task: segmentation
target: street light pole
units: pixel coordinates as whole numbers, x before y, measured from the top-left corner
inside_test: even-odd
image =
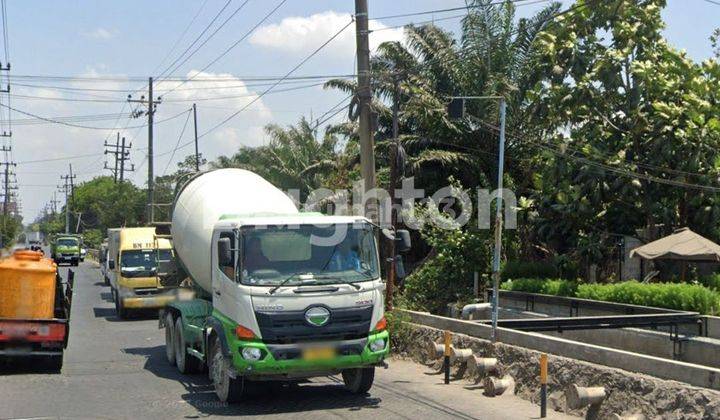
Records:
[[[500,262],[502,243],[503,216],[502,209],[502,196],[504,167],[505,133],[506,102],[504,98],[500,98],[499,108],[500,116],[500,127],[498,157],[498,173],[496,209],[495,230],[494,234],[495,240],[493,259],[493,270],[492,274],[493,286],[492,313],[492,331],[491,340],[494,344],[497,340],[497,328],[499,301]]]
[[[457,97],[452,97],[448,109],[449,116],[452,118],[461,118],[465,113],[464,100],[483,100],[490,99],[499,100],[499,109],[500,125],[498,155],[498,175],[496,209],[496,216],[494,230],[494,247],[492,267],[492,287],[493,291],[491,304],[492,308],[492,316],[491,343],[497,342],[497,328],[499,300],[500,260],[501,256],[502,242],[503,216],[502,210],[503,206],[502,196],[504,168],[505,136],[506,104],[505,98],[501,96],[461,96]]]

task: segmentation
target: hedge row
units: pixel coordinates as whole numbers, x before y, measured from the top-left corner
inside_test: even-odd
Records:
[[[720,293],[700,285],[679,283],[655,283],[647,284],[631,281],[609,284],[579,284],[573,281],[545,279],[519,279],[504,282],[501,287],[505,290],[519,291],[580,298],[612,302],[699,312],[703,314],[720,314]]]

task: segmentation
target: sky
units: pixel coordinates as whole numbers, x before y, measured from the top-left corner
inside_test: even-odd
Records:
[[[103,1],[83,0],[69,1],[7,0],[8,53],[13,80],[12,89],[12,142],[24,222],[31,222],[51,199],[70,163],[79,183],[110,171],[102,169],[111,156],[103,155],[105,141],[114,142],[118,132],[131,143],[130,161],[136,168],[127,177],[140,186],[147,180],[147,130],[144,118],[132,119],[127,116],[137,106],[125,102],[129,92],[137,99],[147,92],[147,77],[155,76],[155,94],[164,97],[155,114],[155,175],[174,172],[177,162],[192,152],[193,121],[188,109],[197,102],[200,151],[209,159],[234,153],[241,146],[257,146],[268,142],[263,126],[270,123],[285,125],[296,123],[302,116],[316,118],[342,102],[346,95],[321,87],[322,80],[298,80],[280,86],[258,98],[271,84],[261,78],[283,76],[349,23],[355,2],[348,0],[288,0],[273,12],[281,0],[205,0]],[[669,0],[663,14],[666,24],[665,34],[671,44],[699,61],[712,57],[709,35],[720,23],[720,6],[704,0]],[[402,39],[402,24],[462,15],[461,11],[402,18],[387,17],[398,14],[463,6],[466,0],[368,0],[371,19],[370,49],[385,41]],[[295,71],[292,75],[350,75],[355,73],[355,32],[352,24]],[[54,119],[72,116],[90,116],[87,121],[75,123],[96,129],[75,127],[41,121],[29,114]],[[531,15],[547,4],[538,2],[518,7],[518,17]],[[443,28],[457,32],[460,18],[438,21]],[[185,84],[162,79],[169,75],[193,79]],[[325,123],[343,121],[347,113],[341,112]],[[217,19],[193,46],[194,41],[222,9]],[[207,131],[242,109],[221,127]],[[227,23],[213,35],[214,30],[228,18]],[[39,78],[35,76],[58,76],[62,78]],[[175,146],[188,144],[174,153]]]

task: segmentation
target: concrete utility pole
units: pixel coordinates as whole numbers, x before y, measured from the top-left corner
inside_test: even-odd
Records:
[[[113,155],[115,160],[114,169],[108,167],[107,162],[105,164],[105,169],[110,169],[113,173],[115,182],[117,183],[119,178],[121,184],[124,180],[124,173],[127,172],[134,171],[134,164],[129,168],[125,168],[125,161],[130,159],[129,155],[132,144],[126,145],[124,136],[120,141],[120,133],[118,133],[118,138],[115,144],[109,144],[105,142],[106,149],[104,153]]]
[[[372,121],[372,94],[370,82],[371,78],[368,20],[368,0],[355,0],[356,38],[358,82],[357,92],[359,112],[359,131],[361,162],[361,175],[364,180],[364,194],[375,187],[375,176],[374,145]],[[368,206],[364,207],[364,214],[368,213]]]
[[[143,95],[139,100],[132,99],[131,95],[128,95],[128,102],[133,103],[138,103],[146,106],[148,110],[144,113],[148,118],[148,166],[147,209],[147,223],[150,224],[154,222],[154,163],[153,140],[153,132],[154,116],[157,105],[161,103],[161,99],[159,96],[156,101],[153,96],[153,78],[149,76],[148,87],[148,96],[147,100]],[[135,114],[138,116],[143,114]]]
[[[197,112],[196,104],[194,102],[192,108],[193,109],[194,129],[194,134],[195,156],[195,166],[196,172],[199,172],[199,167],[200,163],[199,161],[198,138]]]
[[[65,233],[68,234],[70,233],[70,221],[71,203],[74,192],[74,180],[77,176],[72,174],[72,166],[70,163],[69,170],[69,175],[62,175],[60,179],[64,181],[64,185],[60,186],[63,191],[65,195]]]
[[[11,190],[17,189],[17,186],[10,186],[10,176],[13,174],[9,171],[11,166],[16,166],[16,163],[12,162],[2,162],[0,165],[4,165],[4,169],[3,192],[3,216],[5,217],[8,215],[10,206]],[[1,152],[5,150],[4,146],[1,150]]]
[[[52,213],[54,216],[57,212],[57,205],[59,202],[59,201],[56,197],[56,191],[53,191],[53,198],[51,201],[51,205]]]

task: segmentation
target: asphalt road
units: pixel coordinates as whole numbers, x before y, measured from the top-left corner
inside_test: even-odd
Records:
[[[99,271],[95,264],[86,262],[76,269],[76,286],[72,311],[70,343],[65,355],[65,363],[61,374],[44,372],[31,362],[0,367],[0,418],[155,419],[199,418],[229,416],[268,416],[274,418],[371,418],[443,419],[450,418],[477,419],[538,418],[540,408],[510,394],[490,399],[464,381],[442,386],[440,376],[431,374],[427,367],[403,360],[390,360],[390,369],[377,371],[375,384],[368,396],[355,396],[346,394],[338,377],[317,378],[308,383],[290,387],[279,385],[266,387],[251,401],[236,405],[222,404],[216,398],[206,375],[181,375],[165,361],[164,336],[158,328],[157,317],[150,313],[130,320],[120,321],[115,316],[109,289],[103,285]],[[551,418],[565,418],[555,413],[549,413]],[[64,277],[68,268],[62,267],[61,272]]]

